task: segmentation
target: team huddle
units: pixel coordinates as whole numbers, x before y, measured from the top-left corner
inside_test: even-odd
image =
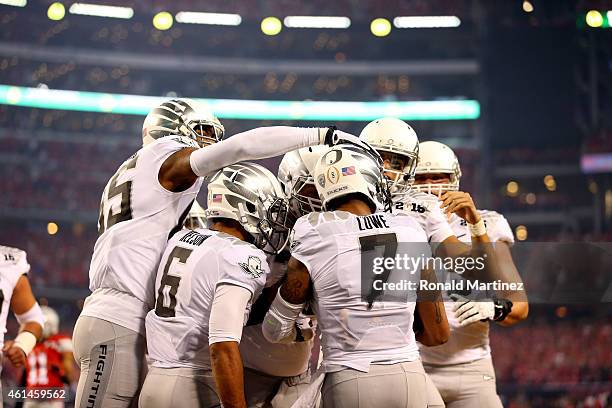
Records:
[[[101,199],[97,238],[89,271],[91,294],[86,300],[73,334],[74,356],[80,368],[75,407],[154,407],[500,407],[489,344],[489,321],[508,326],[527,318],[528,306],[526,298],[515,293],[489,294],[476,300],[466,292],[405,290],[391,299],[384,290],[363,288],[362,259],[376,252],[393,257],[406,242],[427,256],[454,259],[480,255],[496,261],[484,270],[440,271],[424,268],[417,272],[420,280],[520,280],[509,251],[514,236],[505,218],[496,212],[478,210],[469,194],[459,190],[461,171],[457,157],[449,147],[436,141],[420,142],[411,126],[396,118],[381,118],[366,125],[359,137],[331,128],[261,127],[224,139],[225,131],[218,118],[193,100],[174,98],[153,109],[143,122],[143,147],[123,163],[107,183]],[[10,360],[21,365],[41,335],[43,319],[28,287],[28,302],[12,303],[9,291],[16,297],[25,268],[4,255],[2,285],[5,300],[24,324],[14,343],[3,347]],[[251,161],[283,155],[277,175]],[[194,200],[204,183],[207,187],[207,202],[201,206]],[[14,279],[5,283],[5,268],[12,268]],[[387,280],[393,271],[385,269],[381,276]],[[6,323],[6,306],[0,317]]]

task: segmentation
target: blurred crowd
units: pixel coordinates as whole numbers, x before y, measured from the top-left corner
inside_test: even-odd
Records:
[[[29,87],[46,86],[53,89],[62,89],[146,95],[166,95],[230,99],[256,99],[293,100],[300,99],[365,101],[376,100],[429,100],[443,96],[454,98],[475,98],[473,80],[457,81],[454,77],[440,76],[429,77],[423,76],[393,75],[298,74],[293,72],[283,73],[241,74],[206,72],[182,72],[178,75],[170,75],[163,70],[131,68],[127,66],[79,65],[73,61],[59,62],[39,62],[17,57],[6,57],[0,60],[0,70],[4,83]]]

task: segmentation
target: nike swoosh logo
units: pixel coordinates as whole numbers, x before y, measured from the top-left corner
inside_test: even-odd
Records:
[[[460,238],[468,234],[464,233],[464,234],[458,235],[457,238]]]

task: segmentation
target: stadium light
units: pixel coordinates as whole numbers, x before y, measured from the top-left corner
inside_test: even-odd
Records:
[[[171,28],[173,24],[173,18],[171,13],[163,11],[158,13],[154,16],[152,21],[154,27],[158,30],[163,31],[167,30]]]
[[[406,120],[471,120],[478,119],[480,115],[480,106],[477,100],[404,101],[398,102],[298,101],[276,101],[225,99],[198,99],[219,117],[229,119],[278,120],[320,120],[370,121],[380,117],[391,116]],[[0,85],[0,104],[35,108],[140,115],[146,115],[150,109],[166,101],[167,97],[58,90]]]
[[[280,20],[276,17],[267,17],[262,20],[261,25],[261,29],[263,33],[267,35],[272,36],[276,35],[280,33],[282,29],[282,24]]]
[[[350,28],[351,22],[349,17],[329,16],[286,16],[283,21],[285,26],[293,28],[319,28],[342,29]]]
[[[47,231],[49,235],[54,235],[58,232],[59,228],[57,224],[54,222],[49,222],[47,225]]]
[[[585,19],[588,26],[595,28],[601,27],[603,24],[604,19],[602,15],[599,11],[595,10],[590,10],[586,15]]]
[[[401,16],[394,18],[393,23],[396,28],[452,28],[460,26],[461,20],[456,16]]]
[[[21,7],[25,7],[27,4],[27,0],[0,0],[0,4],[11,6]]]
[[[530,1],[526,0],[522,2],[522,7],[525,12],[530,13],[534,11],[534,9],[533,5]]]
[[[520,225],[516,227],[515,231],[516,237],[519,241],[523,241],[527,239],[528,233],[527,227],[524,225]]]
[[[382,18],[376,18],[371,22],[370,27],[372,34],[378,37],[383,37],[388,35],[391,31],[391,24],[388,19]]]
[[[75,3],[70,6],[69,11],[72,14],[93,16],[114,18],[125,19],[129,19],[133,17],[134,13],[133,9],[130,7],[125,7],[104,5],[83,3]]]
[[[507,194],[511,197],[515,197],[518,193],[519,189],[519,184],[515,181],[509,181],[506,186],[506,190]]]
[[[193,12],[182,11],[177,13],[175,17],[177,22],[181,23],[192,24],[217,25],[230,26],[237,26],[241,24],[242,20],[241,16],[237,14],[219,13]]]
[[[56,21],[58,21],[64,18],[65,14],[65,8],[63,4],[59,2],[53,2],[48,8],[47,15],[49,19]]]

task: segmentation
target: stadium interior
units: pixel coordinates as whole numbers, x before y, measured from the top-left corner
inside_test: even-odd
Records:
[[[357,1],[176,0],[172,1],[94,0],[90,2],[132,10],[122,17],[79,14],[72,0],[0,0],[0,173],[0,243],[26,250],[31,268],[29,278],[36,296],[59,312],[62,331],[70,334],[88,293],[88,270],[97,230],[100,195],[110,175],[141,146],[142,111],[130,111],[129,98],[140,96],[201,98],[226,105],[217,114],[230,135],[262,125],[331,126],[356,135],[372,119],[366,107],[352,111],[351,104],[304,116],[308,103],[329,102],[386,104],[385,116],[397,115],[415,128],[420,140],[438,140],[451,146],[459,157],[463,174],[460,188],[471,193],[479,208],[496,210],[506,216],[518,242],[559,242],[609,243],[612,237],[612,2],[604,0],[421,0]],[[530,304],[529,319],[512,328],[493,327],[491,344],[499,394],[505,407],[604,407],[612,405],[612,310],[609,303],[594,301],[590,304],[542,302]],[[348,16],[344,27],[293,27],[287,16]],[[272,115],[246,114],[234,101],[279,101],[283,109]],[[227,22],[187,23],[181,11],[233,14]],[[455,16],[435,27],[410,27],[398,17]],[[22,374],[5,362],[1,377],[5,384],[17,384]],[[261,161],[276,175],[280,158]],[[434,103],[456,103],[454,113]],[[15,332],[18,324],[11,316],[7,332]],[[205,203],[205,189],[198,196]],[[350,111],[334,117],[334,111]],[[57,90],[75,94],[52,94]]]

